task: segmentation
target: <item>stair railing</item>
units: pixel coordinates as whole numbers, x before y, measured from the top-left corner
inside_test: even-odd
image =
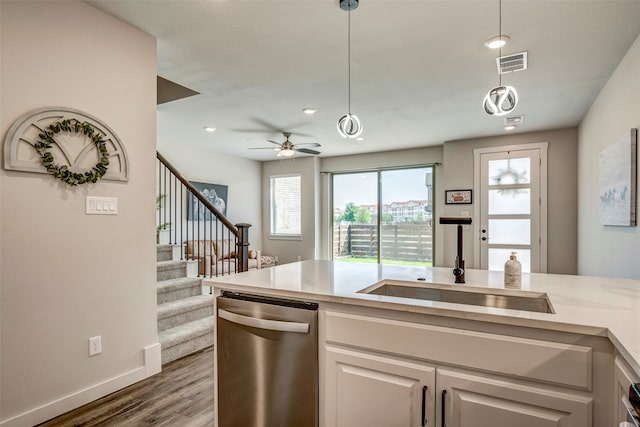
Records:
[[[198,275],[208,277],[225,275],[248,270],[248,250],[249,244],[248,229],[252,225],[242,223],[234,225],[177,170],[164,156],[157,152],[157,180],[158,184],[157,201],[157,219],[158,229],[169,229],[169,244],[180,246],[180,259],[198,260]],[[188,245],[191,250],[187,253]]]

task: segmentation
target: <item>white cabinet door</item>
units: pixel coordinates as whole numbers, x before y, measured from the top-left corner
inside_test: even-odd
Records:
[[[437,426],[456,427],[476,427],[480,426],[501,427],[592,427],[592,399],[583,395],[560,392],[457,372],[438,368],[437,379]]]
[[[626,364],[625,362],[618,357],[616,357],[614,371],[614,391],[613,395],[614,399],[613,404],[614,419],[612,425],[614,426],[618,426],[620,422],[627,420],[628,408],[631,406],[628,399],[629,392],[629,388],[632,384],[640,381],[639,379],[634,376],[630,368]]]
[[[435,426],[434,420],[435,412],[434,404],[435,368],[419,364],[406,360],[392,358],[325,345],[326,364],[324,396],[325,406],[324,423],[326,427],[370,427],[374,426],[395,427]]]

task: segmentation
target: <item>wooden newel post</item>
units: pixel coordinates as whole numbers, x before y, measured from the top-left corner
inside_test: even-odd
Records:
[[[250,244],[249,239],[249,229],[251,226],[251,224],[243,223],[235,224],[235,226],[238,230],[237,248],[238,266],[238,272],[248,271],[248,254],[249,250],[248,248]]]

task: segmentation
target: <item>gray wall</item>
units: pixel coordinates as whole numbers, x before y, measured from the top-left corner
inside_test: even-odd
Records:
[[[446,190],[473,188],[474,165],[473,160],[473,149],[487,147],[513,145],[542,142],[548,142],[548,252],[547,271],[551,273],[576,274],[577,268],[577,128],[564,129],[508,135],[499,137],[481,138],[445,142],[444,147],[444,170],[443,179]],[[456,228],[452,226],[437,226],[444,245],[444,265],[453,266],[456,254]],[[464,231],[464,256],[467,266],[474,265],[473,243],[474,236],[478,236],[478,229],[473,224],[468,231]],[[449,216],[460,216],[460,211],[465,210],[473,212],[473,205],[444,205],[443,214]]]
[[[601,225],[599,219],[599,154],[606,147],[616,142],[632,128],[640,125],[640,36],[634,43],[615,71],[582,121],[579,128],[579,243],[578,274],[613,277],[640,278],[640,227],[617,227]],[[639,199],[636,192],[636,207]]]
[[[64,106],[78,109],[100,118],[117,133],[126,148],[130,164],[130,182],[106,181],[70,188],[50,175],[0,170],[0,396],[0,424],[4,426],[32,425],[141,379],[159,370],[159,348],[156,329],[155,191],[156,43],[152,37],[81,2],[31,1],[14,2],[2,1],[0,5],[1,62],[0,69],[0,135],[3,139],[9,127],[19,116],[33,109],[49,106]],[[85,199],[87,195],[118,197],[118,216],[85,215]],[[88,337],[102,335],[103,354],[88,358]]]

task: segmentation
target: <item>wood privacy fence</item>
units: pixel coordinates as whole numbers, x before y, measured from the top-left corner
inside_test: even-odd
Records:
[[[382,258],[398,260],[432,262],[432,229],[428,224],[420,223],[402,223],[400,224],[382,224],[381,229],[381,244]],[[344,224],[340,225],[334,224],[333,235],[333,252],[335,258],[350,256],[360,258],[378,258],[378,233],[377,226],[373,224]]]

